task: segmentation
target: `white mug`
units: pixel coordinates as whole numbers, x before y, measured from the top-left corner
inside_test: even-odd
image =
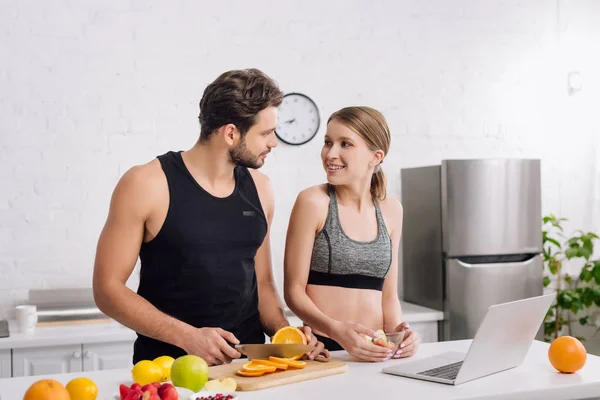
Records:
[[[17,324],[20,332],[25,333],[33,333],[36,324],[38,320],[37,313],[37,307],[34,305],[17,305],[16,308],[16,314]]]

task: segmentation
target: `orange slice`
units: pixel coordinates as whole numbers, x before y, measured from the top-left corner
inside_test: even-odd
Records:
[[[237,374],[246,377],[257,377],[261,376],[265,374],[265,371],[251,371],[239,370],[238,369]]]
[[[299,361],[291,359],[286,358],[282,358],[270,356],[268,360],[278,363],[284,363],[291,367],[299,369],[305,368],[307,364],[306,361]]]
[[[307,339],[305,335],[299,328],[290,326],[286,326],[278,330],[274,335],[270,343],[277,344],[307,344]]]
[[[275,372],[277,368],[274,366],[255,364],[252,362],[250,362],[243,365],[242,370],[250,372],[260,371],[265,373],[270,372]]]
[[[288,368],[288,364],[275,362],[273,361],[257,359],[252,359],[252,364],[262,365],[275,367],[278,369],[285,370]]]

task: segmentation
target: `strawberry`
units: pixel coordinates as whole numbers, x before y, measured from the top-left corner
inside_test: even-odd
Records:
[[[162,393],[160,397],[161,397],[162,400],[178,400],[179,398],[178,393],[175,387],[171,386],[172,387],[167,387]]]
[[[140,389],[141,391],[141,385],[137,383],[133,383],[130,388],[132,390]]]
[[[167,389],[171,387],[174,388],[174,387],[172,384],[168,383],[163,383],[159,389],[158,388],[158,393],[161,398],[163,398],[163,392]]]
[[[119,387],[120,395],[120,399],[123,400],[126,398],[130,391],[130,388],[126,385],[122,384],[121,383]]]
[[[141,387],[141,391],[145,393],[146,392],[150,392],[157,393],[158,390],[154,384],[147,384]]]
[[[145,391],[141,399],[142,400],[161,400],[160,396],[156,393],[155,392],[147,391],[146,393]]]
[[[124,400],[141,400],[144,393],[139,390],[131,390],[127,396]]]
[[[161,386],[161,383],[159,382],[153,382],[152,385],[154,385],[158,390]]]

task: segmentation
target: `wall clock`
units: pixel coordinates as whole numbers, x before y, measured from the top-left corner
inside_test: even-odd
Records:
[[[289,93],[284,96],[282,104],[278,107],[278,125],[275,131],[278,138],[285,143],[291,145],[303,145],[315,137],[320,125],[320,118],[318,109],[314,101],[306,95],[298,93]]]

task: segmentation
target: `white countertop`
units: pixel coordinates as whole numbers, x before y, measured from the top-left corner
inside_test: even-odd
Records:
[[[78,343],[78,344],[111,342],[124,341],[134,341],[136,337],[136,333],[116,322],[117,321],[57,326],[37,326],[32,334],[26,334],[19,331],[14,321],[9,321],[10,336],[6,338],[0,338],[0,349],[9,349],[35,347],[55,346]]]
[[[38,326],[31,335],[20,333],[14,321],[9,321],[10,338],[0,338],[0,350],[5,349],[52,346],[79,343],[98,343],[120,341],[135,340],[136,336],[135,332],[114,321],[107,323],[106,322],[57,326]],[[443,319],[443,312],[408,303],[402,302],[403,318],[409,322],[423,322],[438,321]],[[286,315],[291,318],[293,314],[286,309]]]
[[[422,344],[418,354],[411,359],[399,360],[391,360],[381,363],[366,363],[352,362],[348,354],[342,351],[332,353],[333,358],[350,362],[347,373],[251,392],[238,392],[239,400],[268,399],[304,400],[308,398],[329,399],[358,399],[389,398],[424,399],[525,399],[529,400],[544,399],[579,399],[597,397],[600,393],[600,357],[589,355],[585,367],[575,374],[561,374],[555,371],[548,362],[547,355],[548,344],[539,341],[534,342],[523,364],[519,367],[462,384],[457,386],[453,386],[384,374],[380,372],[383,367],[398,363],[402,363],[447,351],[457,351],[466,352],[471,341],[453,341]],[[99,391],[98,400],[111,400],[118,389],[120,383],[131,384],[130,369],[116,370],[43,376],[57,380],[64,384],[75,377],[86,375],[98,385]],[[0,399],[20,399],[29,386],[43,377],[32,377],[0,379]]]

